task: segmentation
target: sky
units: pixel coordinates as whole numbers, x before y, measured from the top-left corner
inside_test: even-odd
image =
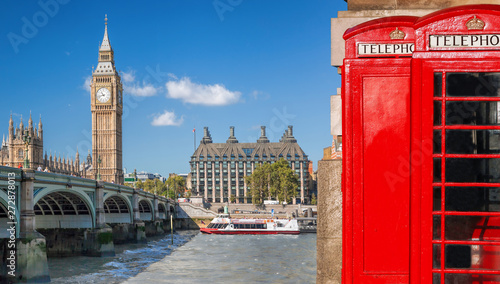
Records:
[[[273,0],[233,0],[103,1],[52,0],[28,1],[6,0],[0,12],[0,89],[2,101],[0,105],[0,135],[8,136],[8,123],[11,113],[16,127],[22,116],[25,126],[31,112],[36,126],[41,115],[44,132],[44,151],[63,157],[74,157],[77,149],[83,158],[91,148],[91,121],[89,84],[93,66],[97,66],[99,45],[104,35],[104,18],[107,13],[109,39],[114,52],[115,65],[121,76],[124,87],[123,144],[123,165],[129,173],[136,169],[166,176],[170,173],[189,173],[189,159],[203,136],[203,128],[208,127],[214,143],[225,143],[229,135],[229,127],[234,125],[236,138],[242,143],[254,142],[260,137],[260,126],[266,126],[267,137],[273,142],[278,142],[288,125],[293,125],[294,136],[316,168],[325,147],[331,146],[330,121],[330,96],[335,94],[341,83],[337,70],[330,65],[330,20],[347,7],[343,0]]]

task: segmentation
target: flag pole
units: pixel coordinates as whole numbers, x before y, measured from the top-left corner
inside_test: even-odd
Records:
[[[194,151],[196,151],[196,135],[195,126],[193,129],[194,141],[194,145],[193,143],[194,147]]]

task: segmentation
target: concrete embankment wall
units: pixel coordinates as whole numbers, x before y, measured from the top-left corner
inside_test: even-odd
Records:
[[[177,214],[175,224],[177,229],[198,229],[201,227],[205,227],[217,214],[212,211],[196,205],[189,203],[178,203],[176,210]]]
[[[38,232],[42,234],[46,240],[46,249],[48,257],[60,257],[84,255],[89,256],[105,256],[114,255],[114,245],[128,243],[143,243],[147,242],[147,237],[162,235],[170,231],[170,222],[166,220],[164,221],[147,221],[136,224],[109,224],[106,228],[98,229],[39,229]]]

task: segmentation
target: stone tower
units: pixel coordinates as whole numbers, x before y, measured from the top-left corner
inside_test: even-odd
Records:
[[[33,169],[44,166],[43,153],[43,132],[41,118],[38,125],[38,129],[34,127],[32,118],[30,113],[30,115],[27,128],[23,125],[22,117],[18,127],[14,129],[14,123],[11,115],[9,122],[9,131],[8,142],[2,143],[7,147],[2,147],[5,152],[8,151],[8,163],[3,162],[7,165],[16,168],[19,164],[23,165],[26,153],[26,147],[24,137],[29,137],[28,150],[28,158],[30,162],[30,168]]]
[[[105,19],[105,30],[103,39],[99,51],[98,65],[93,72],[91,86],[92,139],[92,154],[94,161],[93,165],[95,177],[100,174],[101,180],[123,184],[122,159],[122,115],[123,111],[122,100],[122,95],[123,89],[120,77],[115,68],[114,61],[114,53],[109,40],[107,30],[107,16]]]

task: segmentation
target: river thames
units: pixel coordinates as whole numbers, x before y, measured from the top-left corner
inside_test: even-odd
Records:
[[[120,245],[115,247],[116,257],[98,258],[85,257],[53,258],[49,259],[49,269],[53,283],[67,284],[72,283],[100,283],[104,284],[119,283],[133,284],[158,283],[315,283],[316,275],[316,234],[284,235],[207,235],[201,234],[196,231],[180,231],[174,235],[174,243],[172,247],[170,235],[152,240],[145,244]]]

